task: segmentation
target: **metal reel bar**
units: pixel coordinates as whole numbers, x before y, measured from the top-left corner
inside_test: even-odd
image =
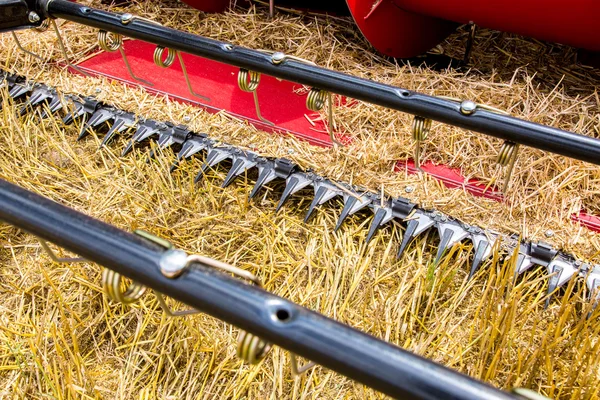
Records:
[[[260,83],[261,74],[257,72],[248,70],[241,67],[238,74],[238,85],[241,90],[246,92],[250,92],[253,94],[256,112],[258,118],[262,121],[270,125],[275,125],[274,123],[264,118],[261,113],[260,108],[257,92],[258,87]]]

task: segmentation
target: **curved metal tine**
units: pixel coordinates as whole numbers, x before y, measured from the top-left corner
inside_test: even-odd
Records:
[[[292,373],[294,377],[298,377],[305,373],[309,370],[317,365],[315,362],[310,362],[300,367],[298,362],[297,357],[294,353],[290,353],[290,361]]]
[[[119,46],[119,51],[130,76],[136,80],[144,83],[150,86],[154,86],[154,84],[142,78],[137,77],[134,73],[130,64],[123,48],[123,46]]]
[[[331,142],[336,145],[343,146],[343,144],[335,138],[334,133],[334,129],[335,125],[333,116],[334,114],[334,107],[333,96],[331,92],[328,92],[328,131]]]
[[[196,314],[200,313],[200,311],[193,309],[177,311],[173,311],[167,304],[165,299],[161,293],[154,291],[154,294],[159,303],[160,306],[167,316],[172,317],[176,317],[189,315]]]
[[[471,22],[469,24],[469,34],[463,58],[463,65],[468,65],[469,63],[472,50],[477,29],[477,25],[475,23]]]
[[[18,38],[17,34],[13,31],[11,31],[11,33],[16,43],[18,48],[23,52],[32,56],[35,58],[39,59],[41,61],[45,61],[42,57],[24,48]]]
[[[515,164],[517,159],[519,148],[519,144],[513,144],[514,148],[513,153],[506,171],[505,179],[503,187],[503,193],[507,193],[510,183]]]
[[[211,102],[211,99],[209,97],[201,95],[195,92],[193,89],[184,61],[180,51],[176,51],[178,59],[180,63],[184,77],[190,93],[195,96],[203,99],[208,102]]]
[[[52,249],[48,246],[47,242],[40,238],[38,236],[37,239],[39,242],[44,251],[49,255],[52,260],[58,263],[80,263],[86,262],[88,261],[84,258],[80,257],[66,258],[61,258],[56,255]]]
[[[56,22],[54,19],[50,19],[59,44],[59,46],[62,52],[66,62],[68,66],[72,68],[85,76],[89,77],[92,76],[77,66],[71,63],[60,31]]]

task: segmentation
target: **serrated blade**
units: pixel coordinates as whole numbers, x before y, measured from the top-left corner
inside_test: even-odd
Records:
[[[301,172],[297,172],[291,174],[286,180],[286,186],[283,192],[281,199],[276,208],[276,212],[279,212],[292,195],[307,187],[313,183],[313,177],[308,174]]]
[[[44,119],[55,113],[63,108],[64,105],[60,96],[56,93],[54,93],[51,100],[50,101],[47,106],[47,108],[43,109],[41,114],[41,118]]]
[[[492,245],[485,234],[481,233],[471,234],[471,239],[473,243],[473,252],[474,250],[473,262],[471,266],[468,278],[469,280],[472,279],[483,263],[487,259],[491,256],[492,252]]]
[[[159,134],[162,124],[155,121],[147,119],[138,123],[136,131],[122,152],[121,156],[125,156],[131,152],[133,148],[136,143],[140,143],[155,135]]]
[[[367,244],[371,241],[379,229],[389,222],[394,218],[392,208],[388,206],[374,205],[374,217],[369,229],[366,240]]]
[[[32,84],[28,83],[15,83],[13,87],[9,90],[9,97],[10,97],[14,100],[16,100],[24,96],[32,90],[33,88]]]
[[[38,85],[33,91],[26,102],[22,106],[19,111],[19,116],[23,116],[29,112],[31,112],[34,108],[42,103],[46,102],[53,97],[52,91],[47,87],[43,85]]]
[[[433,217],[428,213],[418,210],[416,210],[413,215],[412,218],[407,221],[407,227],[402,240],[397,256],[399,258],[402,256],[408,245],[412,240],[428,229],[435,225],[435,221]]]
[[[266,160],[258,164],[259,174],[254,186],[249,195],[249,199],[253,199],[264,186],[278,178],[275,170],[274,162],[270,160]]]
[[[323,179],[317,179],[313,182],[313,186],[315,193],[314,197],[304,218],[304,221],[306,224],[318,206],[322,205],[328,201],[341,194],[341,190],[334,185],[328,181]]]
[[[445,222],[437,222],[437,226],[440,237],[440,245],[439,245],[434,265],[438,265],[443,255],[456,244],[461,241],[468,237],[468,231],[459,224],[453,221]]]
[[[109,108],[98,108],[86,123],[82,127],[78,138],[77,139],[78,141],[83,139],[90,133],[90,129],[94,128],[98,126],[107,122],[115,117],[115,109]]]
[[[347,218],[363,209],[371,204],[371,199],[368,195],[364,194],[361,195],[357,193],[352,194],[344,192],[343,196],[344,198],[344,206],[336,224],[334,231],[338,231]]]
[[[135,126],[136,122],[136,118],[134,114],[128,113],[119,113],[115,118],[113,124],[103,139],[100,148],[106,145],[113,139],[116,134],[119,134]]]
[[[240,152],[234,154],[233,158],[232,167],[229,171],[221,187],[224,188],[228,187],[236,178],[242,175],[247,171],[257,165],[257,158],[256,154],[249,152]]]
[[[579,272],[579,269],[574,266],[573,263],[566,260],[559,256],[556,256],[548,265],[547,270],[550,277],[548,288],[547,296],[545,304],[545,309],[549,306],[551,297],[554,292],[565,284],[575,275]]]
[[[194,180],[195,183],[199,182],[202,178],[208,169],[213,167],[225,160],[233,157],[232,151],[230,147],[212,147],[209,151],[206,159],[197,175]]]
[[[206,134],[192,134],[182,145],[182,147],[178,153],[176,159],[170,168],[170,172],[174,172],[182,161],[189,158],[203,150],[208,150],[214,146],[214,142],[207,138]]]

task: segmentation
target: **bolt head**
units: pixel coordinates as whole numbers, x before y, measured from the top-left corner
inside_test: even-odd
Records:
[[[121,17],[121,21],[123,24],[127,24],[131,22],[134,18],[133,14],[129,13],[125,13],[124,15],[123,13]]]
[[[191,117],[189,116],[184,116],[183,119],[184,122],[189,122],[191,121]]]
[[[476,110],[477,108],[477,104],[473,101],[469,100],[466,100],[461,103],[460,108],[460,112],[464,115],[469,115],[473,114]]]
[[[548,230],[543,234],[547,237],[545,238],[550,238],[554,237],[555,233],[553,230]]]
[[[413,193],[415,189],[413,186],[408,186],[405,188],[405,192],[408,193]]]
[[[277,65],[284,61],[286,57],[286,55],[282,52],[277,52],[272,54],[271,60],[273,64]]]
[[[28,14],[28,18],[29,22],[34,23],[36,23],[40,21],[41,19],[40,17],[36,12],[32,11]]]
[[[287,151],[289,155],[290,154],[291,156],[291,154],[295,154],[295,150],[291,149],[287,149],[289,150]]]
[[[187,255],[184,251],[180,250],[167,250],[162,256],[159,263],[160,268],[161,272],[165,277],[173,279],[179,276],[183,273],[187,266]]]

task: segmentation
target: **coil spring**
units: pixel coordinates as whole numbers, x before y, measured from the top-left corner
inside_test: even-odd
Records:
[[[271,349],[272,344],[256,336],[244,331],[240,331],[238,338],[237,354],[240,359],[250,364],[257,364],[268,354]]]
[[[508,165],[516,154],[517,148],[516,143],[508,141],[505,141],[503,144],[497,157],[497,163],[504,167]]]
[[[153,58],[156,65],[163,68],[167,68],[171,66],[174,62],[176,54],[176,51],[169,48],[168,49],[162,46],[157,46],[154,52]],[[167,57],[163,60],[165,49],[167,52]]]
[[[45,19],[40,25],[40,26],[33,28],[38,32],[44,32],[48,30],[50,25],[50,19]]]
[[[259,86],[261,74],[257,72],[241,68],[238,74],[238,84],[240,89],[246,92],[255,92]]]
[[[104,51],[109,52],[114,52],[120,49],[123,43],[123,39],[121,35],[117,34],[113,34],[104,30],[100,30],[98,33],[98,41],[100,46]]]
[[[102,274],[102,285],[104,291],[110,300],[124,304],[131,304],[138,300],[146,291],[146,287],[134,281],[123,291],[121,287],[122,285],[122,276],[118,273],[104,267]]]
[[[430,131],[432,124],[432,120],[424,118],[419,116],[415,116],[413,120],[412,128],[413,136],[414,141],[422,141],[426,140]]]
[[[318,111],[322,110],[325,104],[327,97],[327,92],[323,90],[316,88],[311,88],[311,89],[307,97],[306,106],[309,110],[314,111]]]

